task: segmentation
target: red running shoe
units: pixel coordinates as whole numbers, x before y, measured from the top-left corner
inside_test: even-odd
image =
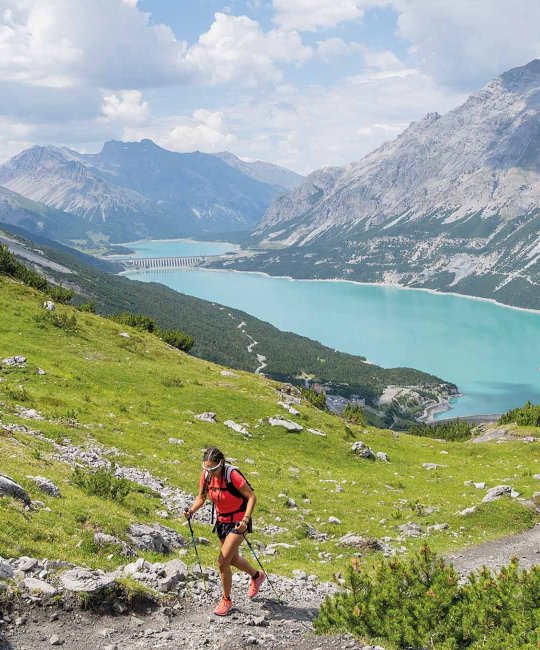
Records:
[[[232,600],[230,598],[222,597],[213,613],[219,616],[223,616],[227,615],[233,606]]]
[[[261,586],[266,578],[264,571],[259,571],[259,575],[257,579],[251,578],[248,593],[248,598],[253,598],[257,595],[259,591]]]

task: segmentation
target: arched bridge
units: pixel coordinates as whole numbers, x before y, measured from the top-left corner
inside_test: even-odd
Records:
[[[140,270],[161,269],[186,268],[198,266],[203,262],[212,258],[208,256],[191,256],[187,257],[173,257],[151,258],[135,258],[115,259],[119,262],[128,270]]]

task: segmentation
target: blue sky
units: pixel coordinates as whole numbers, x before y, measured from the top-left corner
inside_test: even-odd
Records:
[[[358,159],[430,111],[448,112],[499,73],[540,56],[540,2],[536,0],[379,0],[53,0],[0,0],[0,162],[33,144],[53,144],[94,152],[108,139],[138,140],[147,136],[166,148],[179,151],[231,151],[246,159],[263,159],[306,173],[323,166],[345,164]]]

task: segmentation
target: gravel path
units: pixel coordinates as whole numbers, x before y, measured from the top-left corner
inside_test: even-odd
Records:
[[[533,528],[518,534],[505,537],[495,541],[486,542],[454,554],[446,556],[454,565],[459,572],[463,574],[468,573],[486,565],[493,569],[497,569],[508,563],[512,556],[517,556],[521,567],[528,568],[534,564],[540,564],[540,523]]]

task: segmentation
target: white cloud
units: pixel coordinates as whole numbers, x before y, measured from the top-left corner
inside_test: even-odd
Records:
[[[352,54],[362,52],[364,48],[358,43],[354,42],[348,43],[338,37],[333,37],[316,42],[317,50],[317,57],[326,62],[329,62],[333,59],[348,56]]]
[[[150,138],[165,148],[180,152],[189,152],[197,150],[208,153],[214,153],[233,146],[237,141],[237,136],[229,132],[227,128],[225,116],[223,112],[204,109],[198,109],[190,116],[182,116],[167,118],[157,122],[148,128],[136,129],[125,129],[125,140],[139,140],[143,138]]]
[[[293,31],[274,30],[264,33],[257,22],[245,16],[233,16],[222,13],[216,13],[214,22],[209,30],[200,36],[198,42],[189,49],[185,58],[198,78],[207,83],[214,84],[235,81],[247,86],[254,86],[267,82],[278,82],[283,74],[277,64],[303,64],[312,54],[311,48],[303,45],[298,34]]]
[[[146,123],[149,117],[149,109],[148,102],[142,100],[142,92],[134,90],[122,91],[116,94],[105,95],[103,99],[103,104],[102,111],[108,121],[117,122],[127,127],[132,126],[137,126]]]
[[[361,19],[363,12],[363,7],[366,3],[365,0],[273,0],[273,7],[276,13],[274,19],[275,23],[287,29],[292,29],[302,31],[314,31],[320,28],[330,28],[344,22]]]
[[[412,43],[411,58],[416,65],[442,83],[463,88],[473,89],[482,85],[491,78],[512,67],[523,65],[540,55],[540,3],[536,0],[441,0],[427,2],[426,0],[391,0],[392,4],[399,13],[398,24],[400,34]]]

